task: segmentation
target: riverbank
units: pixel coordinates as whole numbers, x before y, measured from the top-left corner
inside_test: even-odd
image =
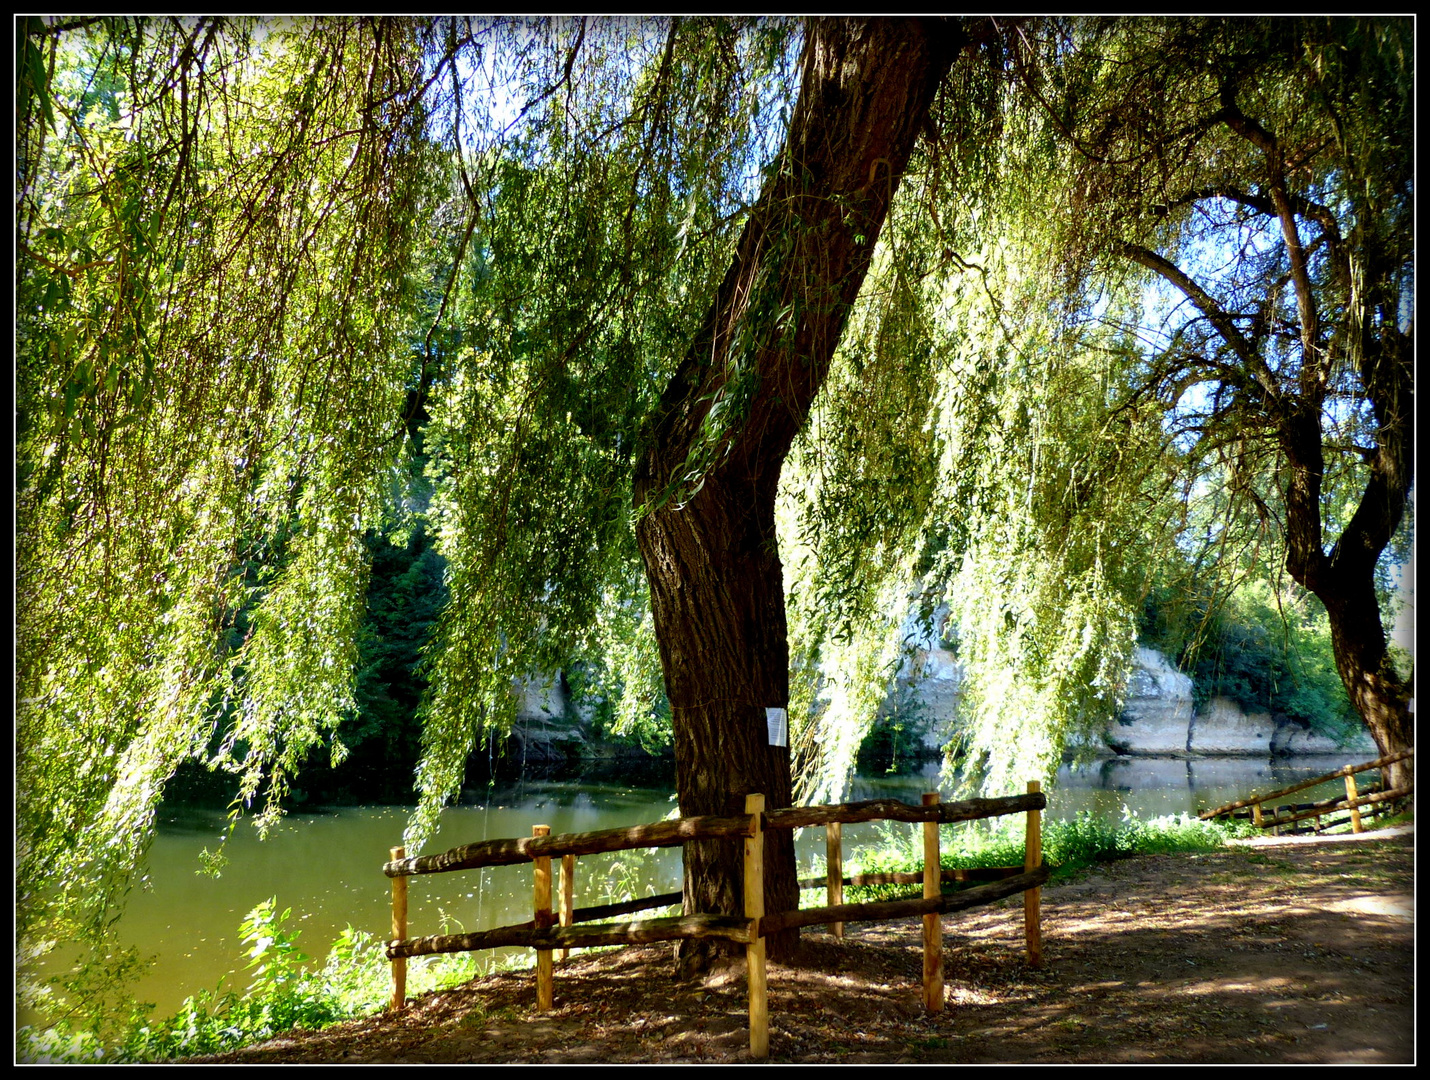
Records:
[[[1203,854],[1140,856],[1099,865],[1043,895],[1045,968],[1034,972],[1022,962],[1021,905],[1014,900],[945,920],[946,1011],[929,1017],[920,1008],[920,928],[917,922],[851,925],[845,942],[807,932],[799,965],[769,967],[772,1062],[1026,1062],[1385,1063],[1413,1061],[1413,827],[1357,837],[1274,838]],[[404,1013],[351,1021],[320,1032],[298,1032],[203,1062],[714,1062],[748,1060],[743,966],[737,962],[698,981],[677,982],[668,946],[581,955],[557,965],[555,1011],[537,1015],[531,972],[502,973],[412,1001]]]

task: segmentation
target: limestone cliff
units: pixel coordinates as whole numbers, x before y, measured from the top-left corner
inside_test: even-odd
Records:
[[[1233,700],[1215,697],[1199,709],[1194,707],[1193,681],[1155,650],[1139,647],[1135,652],[1123,714],[1100,734],[1101,749],[1124,755],[1286,756],[1316,754],[1375,753],[1376,747],[1367,733],[1361,733],[1346,747],[1287,718],[1243,711]],[[931,753],[937,754],[948,739],[962,675],[953,653],[933,641],[920,642],[890,696],[889,711],[920,720],[913,734]]]

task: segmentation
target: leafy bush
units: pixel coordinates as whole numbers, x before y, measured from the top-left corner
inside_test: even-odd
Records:
[[[1199,594],[1196,587],[1154,589],[1147,598],[1139,631],[1140,640],[1169,656],[1193,679],[1193,697],[1198,708],[1214,697],[1227,697],[1247,712],[1268,712],[1288,718],[1328,737],[1341,740],[1364,728],[1337,674],[1325,607],[1313,595],[1291,584],[1278,590],[1263,580],[1246,581],[1229,596],[1214,600],[1209,590]]]
[[[249,962],[250,984],[242,994],[217,986],[188,997],[175,1014],[158,1020],[152,1017],[153,1006],[137,1007],[120,1027],[118,1039],[109,1043],[93,1030],[80,1030],[66,1021],[41,1031],[27,1026],[17,1033],[17,1059],[25,1062],[74,1063],[151,1061],[222,1052],[265,1039],[296,1028],[320,1028],[350,1017],[374,1012],[385,1006],[391,993],[390,970],[383,942],[348,926],[338,938],[320,970],[309,970],[310,958],[296,945],[299,932],[286,928],[292,909],[278,911],[274,897],[248,912],[239,930]],[[408,993],[415,994],[469,980],[492,966],[470,954],[423,958],[409,962]],[[90,1028],[100,1028],[97,1017]]]

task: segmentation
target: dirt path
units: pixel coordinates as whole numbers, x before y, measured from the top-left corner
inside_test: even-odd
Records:
[[[1320,842],[1258,841],[1214,854],[1140,857],[1100,866],[1077,881],[1044,891],[1045,968],[1034,972],[1023,963],[1020,901],[1011,901],[945,919],[946,1010],[930,1017],[921,1010],[919,923],[854,925],[842,945],[823,933],[806,933],[800,967],[770,966],[771,1062],[1413,1062],[1413,830]],[[505,973],[412,1002],[404,1014],[350,1022],[321,1032],[298,1034],[208,1060],[238,1062],[711,1062],[748,1060],[743,963],[692,982],[676,982],[668,946],[574,956],[557,967],[555,1012],[536,1015],[532,973]]]

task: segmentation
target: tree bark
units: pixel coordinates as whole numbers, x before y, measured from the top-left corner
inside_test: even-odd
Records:
[[[1373,581],[1366,574],[1360,581],[1346,580],[1335,591],[1319,594],[1328,611],[1336,667],[1353,704],[1360,712],[1383,756],[1414,747],[1413,716],[1410,711],[1411,683],[1396,671],[1389,655]],[[1387,789],[1409,785],[1413,776],[1413,760],[1402,760],[1383,768],[1383,782]]]
[[[750,215],[718,293],[644,435],[634,490],[638,543],[646,570],[672,720],[681,815],[740,814],[745,794],[763,792],[770,810],[790,806],[792,794],[789,749],[769,744],[765,709],[788,706],[788,649],[782,575],[775,534],[774,507],[781,466],[820,386],[870,262],[872,250],[936,90],[967,36],[953,23],[919,20],[820,20],[808,26],[800,94],[777,169]],[[739,915],[742,902],[741,846],[729,840],[687,845],[683,900],[686,913]],[[779,913],[799,906],[792,833],[777,829],[765,843],[765,910]],[[688,971],[709,957],[709,944],[690,942],[681,957]],[[797,929],[771,939],[771,956],[786,956],[797,944]]]
[[[1289,415],[1281,422],[1281,440],[1290,468],[1286,505],[1288,570],[1295,581],[1316,595],[1326,608],[1338,674],[1383,756],[1414,747],[1414,729],[1410,703],[1413,693],[1413,673],[1399,674],[1389,651],[1374,580],[1376,563],[1401,522],[1413,477],[1413,371],[1409,359],[1409,335],[1392,326],[1384,328],[1379,340],[1368,342],[1368,360],[1361,365],[1362,381],[1377,421],[1375,452],[1370,461],[1370,474],[1354,513],[1329,554],[1325,553],[1320,508],[1323,474],[1319,405]],[[1411,783],[1413,762],[1400,760],[1382,771],[1387,790]]]

